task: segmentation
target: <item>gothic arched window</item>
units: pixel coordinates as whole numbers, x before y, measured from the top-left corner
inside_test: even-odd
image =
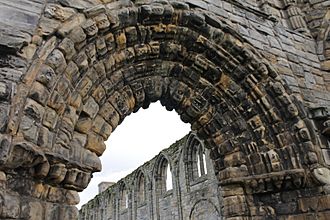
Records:
[[[156,166],[156,170],[155,177],[157,193],[161,194],[159,195],[163,194],[168,191],[173,189],[172,174],[172,172],[171,167],[167,159],[163,156],[158,160],[158,164]]]
[[[128,208],[129,197],[128,196],[128,191],[125,184],[122,184],[120,188],[120,200],[119,202],[120,206],[120,210],[122,211]]]
[[[137,174],[137,180],[136,193],[137,203],[140,204],[144,202],[145,202],[146,198],[146,182],[144,174],[142,172],[139,172],[138,176]]]
[[[197,138],[195,134],[191,134],[188,138],[187,143],[185,149],[185,164],[189,182],[192,182],[203,176],[207,174],[206,157],[205,149],[203,143]]]

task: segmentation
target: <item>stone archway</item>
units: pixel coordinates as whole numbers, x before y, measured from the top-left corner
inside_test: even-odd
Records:
[[[31,64],[11,101],[9,120],[1,136],[1,168],[6,176],[6,188],[2,191],[4,203],[0,217],[26,218],[36,212],[36,206],[40,206],[41,216],[50,216],[54,219],[76,219],[77,190],[81,191],[88,185],[93,172],[102,170],[99,157],[105,150],[104,142],[125,117],[142,107],[147,108],[151,102],[160,100],[167,110],[175,110],[184,122],[190,123],[192,128],[211,148],[211,156],[221,188],[224,204],[223,213],[225,218],[237,217],[288,216],[295,214],[304,214],[304,210],[285,210],[280,206],[276,206],[270,198],[279,192],[298,193],[306,189],[317,189],[330,181],[322,179],[323,172],[329,172],[324,163],[316,134],[310,126],[311,122],[306,116],[304,106],[291,94],[289,89],[275,69],[253,46],[211,12],[179,1],[160,1],[148,4],[122,4],[118,2],[90,7],[72,4],[66,1],[61,1],[63,5],[73,7],[76,11],[50,4],[45,8],[49,18],[57,18],[75,12],[72,21],[45,37],[46,41],[38,47],[38,53],[31,60]],[[307,193],[300,196],[303,202],[313,196]],[[6,213],[14,208],[21,210],[14,214]],[[14,206],[10,203],[14,200],[18,200]]]

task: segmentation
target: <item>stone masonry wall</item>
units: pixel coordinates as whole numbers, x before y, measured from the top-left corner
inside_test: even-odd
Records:
[[[115,220],[119,219],[132,220],[164,219],[169,220],[189,219],[202,220],[218,220],[222,219],[220,211],[221,200],[217,188],[218,182],[215,177],[213,168],[208,157],[209,152],[202,142],[197,138],[195,134],[191,134],[178,141],[169,148],[162,150],[158,156],[145,163],[130,174],[111,186],[84,205],[79,212],[79,220]],[[157,174],[156,170],[162,156],[166,158],[171,166],[172,175],[173,189],[167,191],[162,193],[157,193],[155,189]],[[203,150],[206,156],[205,173],[193,178],[193,172],[189,169],[191,165],[197,163],[197,158],[193,158],[192,154],[197,153],[192,149],[198,145]],[[138,189],[141,172],[145,178],[145,200],[141,202],[139,199],[141,193]],[[121,191],[124,183],[128,194],[128,207],[124,208],[120,207],[121,199]]]
[[[295,219],[314,218],[325,219],[330,211],[329,181],[330,177],[330,51],[329,0],[223,0],[32,0],[0,0],[0,218],[19,219],[77,219],[78,191],[82,191],[88,185],[93,173],[101,170],[100,157],[106,148],[104,142],[128,115],[148,106],[153,102],[160,100],[167,110],[175,110],[209,148],[215,175],[219,182],[219,195],[223,196],[222,215],[227,219],[290,218]],[[160,181],[157,190],[162,193],[162,185]]]

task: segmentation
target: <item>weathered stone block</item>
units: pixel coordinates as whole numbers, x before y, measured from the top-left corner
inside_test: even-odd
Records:
[[[88,58],[88,62],[91,63],[95,63],[96,61],[96,47],[94,43],[92,43],[88,44],[85,48],[85,52]],[[89,76],[92,80],[94,78],[93,75],[91,75]],[[90,71],[91,72],[93,73],[94,72]]]
[[[80,132],[74,132],[73,134],[72,145],[76,148],[80,148],[82,149],[85,145],[87,141],[87,135],[79,133]]]
[[[123,96],[118,92],[114,92],[108,99],[109,101],[117,111],[119,114],[121,119],[122,119],[127,115],[130,113],[130,108],[127,101],[124,96]]]
[[[83,107],[82,111],[86,114],[91,118],[94,119],[97,114],[99,110],[99,106],[95,100],[91,97],[87,99],[83,106]]]
[[[78,119],[78,116],[76,112],[76,108],[75,108],[71,106],[67,106],[64,113],[62,118],[62,122],[69,126],[71,128],[73,128],[75,125]]]
[[[74,206],[66,206],[64,207],[60,207],[59,215],[58,219],[78,219],[78,208]]]
[[[71,17],[75,14],[75,10],[71,9],[73,8],[63,7],[57,4],[47,4],[45,10],[45,16],[49,18],[54,18],[60,21],[65,21]]]
[[[48,161],[44,161],[46,162],[39,164],[36,166],[35,166],[33,171],[32,172],[33,176],[37,178],[44,179],[48,175],[50,168],[49,162]]]
[[[97,52],[100,57],[104,57],[107,53],[108,52],[106,43],[104,39],[105,38],[100,38],[96,40],[96,48]]]
[[[68,100],[69,96],[70,97],[72,89],[69,79],[66,79],[68,78],[64,76],[62,77],[57,81],[56,90],[59,94],[64,100]]]
[[[223,180],[231,178],[235,178],[247,176],[248,174],[247,167],[243,165],[240,167],[229,167],[219,172],[219,180]]]
[[[44,107],[35,101],[31,99],[27,99],[26,104],[24,110],[24,111],[29,117],[33,119],[37,122],[40,122],[43,117],[45,111]]]
[[[36,202],[30,201],[32,202],[26,202],[28,203],[24,205],[22,209],[22,213],[21,215],[28,219],[43,220],[44,218],[44,209],[41,202]]]
[[[46,65],[42,65],[40,69],[40,71],[36,79],[36,80],[44,85],[49,89],[51,89],[55,83],[55,80],[54,80],[56,76],[54,71],[50,66]]]
[[[115,37],[114,37],[113,33],[109,33],[104,36],[104,37],[106,45],[107,45],[108,51],[113,51],[116,47],[115,41]],[[113,59],[113,57],[108,57],[111,58]],[[109,63],[109,61],[107,62],[105,63]],[[113,62],[110,62],[110,64],[111,63]]]
[[[61,183],[64,179],[67,172],[67,170],[64,164],[52,164],[48,175],[48,179],[55,183]]]
[[[9,119],[9,105],[6,105],[0,104],[0,132],[4,132],[7,128],[7,124]]]
[[[8,82],[0,82],[0,102],[1,100],[4,101],[8,101],[9,97],[10,97],[11,93],[10,85],[12,85]]]
[[[9,155],[11,150],[11,146],[10,145],[11,141],[10,137],[6,135],[0,134],[0,164],[4,164],[6,162],[10,155]]]
[[[69,38],[64,38],[61,43],[60,43],[58,47],[63,53],[66,59],[67,60],[71,60],[72,58],[76,53],[75,47],[74,46],[74,42]]]
[[[71,160],[76,162],[81,163],[82,153],[84,150],[83,146],[85,146],[87,139],[87,135],[79,133],[80,132],[74,132],[73,135],[73,137],[69,145],[71,150],[70,155]]]
[[[62,114],[64,112],[65,108],[65,102],[63,98],[57,91],[53,91],[53,92],[49,100],[48,101],[48,106],[54,109],[55,109],[58,114]]]
[[[93,82],[87,77],[84,77],[80,82],[78,85],[76,90],[80,93],[81,97],[84,98],[88,93],[92,87],[93,86]]]
[[[291,214],[297,212],[297,202],[292,202],[288,203],[282,203],[276,204],[275,209],[276,213],[279,215],[286,215]]]
[[[109,26],[110,28],[110,22],[108,18],[105,14],[101,13],[103,14],[100,14],[97,16],[93,18],[96,23],[96,24],[98,28],[98,29],[103,30],[108,28]]]
[[[92,95],[96,101],[97,102],[101,104],[104,98],[106,97],[106,93],[103,87],[101,86],[97,87],[93,92]]]
[[[1,192],[0,197],[2,200],[2,206],[0,210],[0,217],[4,219],[15,219],[19,218],[20,214],[20,202],[19,197],[13,196],[6,193],[2,193]]]
[[[75,128],[78,131],[84,133],[88,133],[92,127],[93,121],[91,118],[87,117],[80,117],[78,120],[78,121]]]
[[[54,203],[59,203],[63,202],[64,198],[64,193],[63,191],[65,190],[55,187],[49,187],[47,197],[48,200]]]
[[[126,47],[126,43],[127,39],[125,34],[126,33],[122,32],[120,33],[115,36],[117,47],[119,49],[124,49]]]
[[[98,30],[98,28],[95,22],[91,19],[87,19],[82,25],[82,27],[84,31],[87,36],[88,37],[92,37],[97,34]]]
[[[63,54],[59,49],[54,49],[47,58],[46,63],[48,65],[56,71],[56,73],[62,73],[66,67],[66,62],[65,58]]]
[[[75,28],[71,30],[69,37],[74,43],[76,45],[82,44],[86,39],[86,35],[83,30],[80,26],[76,26]],[[76,46],[77,50],[78,49],[77,47],[79,46]]]
[[[224,165],[227,167],[232,167],[230,166],[234,167],[239,166],[246,163],[245,157],[242,152],[234,152],[234,153],[227,155],[224,157]]]
[[[82,1],[76,0],[59,0],[59,4],[60,3],[65,6],[70,8],[74,8],[79,10],[83,10],[89,8],[90,8],[98,4],[99,4],[99,2],[95,0]]]
[[[104,117],[98,116],[97,115],[93,121],[92,130],[97,133],[100,133],[101,130],[105,121],[103,118]]]
[[[88,150],[84,150],[82,153],[82,163],[91,168],[92,170],[97,171],[101,171],[102,167],[101,161],[97,155],[95,153]],[[82,180],[85,179],[87,179],[87,177],[83,177],[82,175]],[[83,175],[86,176],[87,174]]]
[[[45,208],[45,220],[50,220],[59,219],[58,216],[58,205],[53,203],[46,203],[44,204]]]
[[[113,105],[108,102],[104,103],[99,113],[104,119],[110,123],[113,128],[116,128],[119,122],[120,118],[119,114],[118,113],[113,106]]]
[[[64,184],[68,185],[74,185],[75,182],[79,171],[78,169],[72,168],[74,169],[69,169],[66,174],[66,176],[64,180]],[[68,186],[70,187],[72,186]]]
[[[66,194],[67,202],[70,205],[76,205],[78,204],[80,200],[79,195],[76,191],[70,190],[68,190]],[[71,210],[71,213],[69,213],[73,216],[71,217],[77,217],[77,211],[72,212]],[[71,207],[74,208],[76,207]]]
[[[87,149],[91,151],[96,153],[98,156],[102,155],[106,148],[104,141],[102,137],[96,134],[90,133],[87,138],[87,143],[85,147]]]
[[[73,16],[72,18],[66,21],[63,25],[58,31],[58,32],[61,36],[65,36],[69,34],[70,32],[69,38],[75,43],[82,43],[86,38],[86,36],[80,26],[86,19],[83,15],[79,14],[77,16]]]
[[[226,197],[223,199],[224,205],[224,215],[229,216],[237,216],[246,214],[248,211],[247,205],[246,203],[245,196],[241,195],[237,195],[239,196],[232,196]]]
[[[50,36],[54,34],[57,30],[60,27],[61,23],[60,21],[54,19],[50,19],[46,17],[42,17],[40,20],[39,25],[38,34],[44,36]]]
[[[54,129],[56,125],[58,119],[58,115],[55,110],[51,109],[53,108],[46,107],[45,110],[45,112],[43,120],[43,125],[44,125],[50,129]]]
[[[47,128],[43,126],[41,126],[38,134],[38,140],[37,142],[38,146],[45,147],[51,149],[52,145],[52,138],[53,136]]]
[[[32,118],[27,116],[23,116],[20,125],[19,131],[22,132],[23,135],[25,139],[34,142],[32,143],[37,143],[38,132],[38,128],[35,123],[35,120]]]
[[[39,103],[44,106],[46,103],[50,95],[50,93],[46,87],[42,84],[38,82],[34,82],[30,91],[30,95],[29,93],[30,98],[31,98]]]
[[[84,51],[80,51],[74,58],[73,60],[77,65],[79,69],[79,70],[81,73],[85,73],[87,71],[89,63],[88,65],[88,58],[85,52]]]

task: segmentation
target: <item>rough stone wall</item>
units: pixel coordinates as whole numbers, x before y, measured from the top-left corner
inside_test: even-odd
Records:
[[[197,159],[192,154],[197,153],[192,149],[197,146],[201,148],[205,154],[209,156],[209,151],[199,139],[194,134],[190,134],[168,148],[163,150],[160,154],[135,170],[135,171],[108,188],[84,205],[79,212],[79,220],[115,220],[119,219],[132,220],[164,219],[169,220],[189,219],[200,220],[217,220],[222,219],[220,211],[221,200],[219,197],[218,186],[218,182],[215,176],[213,168],[208,156],[205,159],[207,172],[199,175],[193,178],[193,171],[189,169],[192,164],[197,165]],[[171,166],[173,189],[167,191],[160,194],[156,193],[156,179],[158,178],[156,170],[163,157],[165,157]],[[119,205],[121,198],[121,188],[124,183],[129,196],[128,201],[128,208],[121,209]],[[145,200],[141,202],[139,198],[140,191],[138,189],[139,179],[142,172],[145,182]]]
[[[167,110],[176,110],[184,122],[191,123],[193,129],[210,147],[211,161],[220,184],[219,193],[224,197],[222,214],[227,218],[261,218],[266,215],[270,218],[325,218],[329,213],[329,169],[330,161],[329,80],[329,1],[323,0],[257,0],[242,1],[192,0],[171,1],[155,0],[118,1],[108,0],[69,0],[17,1],[1,0],[0,13],[1,20],[0,33],[0,212],[1,218],[24,219],[77,219],[77,211],[74,206],[78,202],[77,193],[86,187],[93,173],[101,169],[99,157],[105,149],[104,141],[126,116],[142,107],[147,108],[151,102],[160,100]]]

